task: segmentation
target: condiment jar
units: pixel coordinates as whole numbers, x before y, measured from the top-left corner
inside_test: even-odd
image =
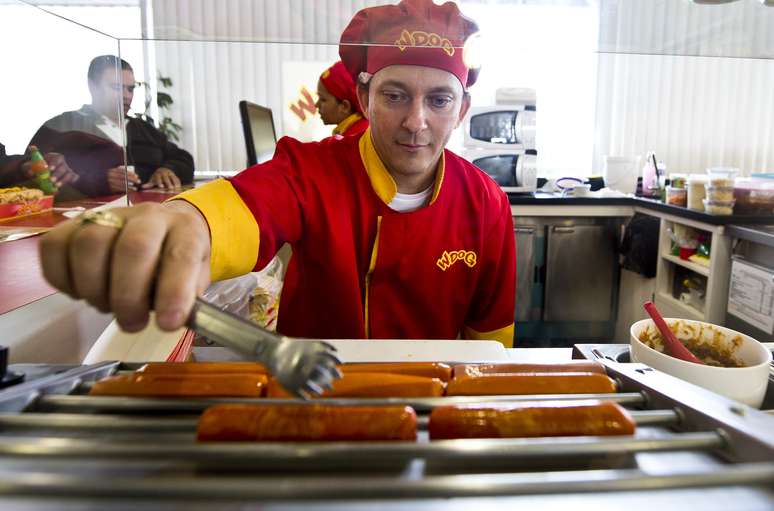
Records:
[[[704,206],[703,201],[705,197],[705,186],[708,182],[708,178],[706,175],[698,174],[690,174],[687,179],[687,205],[688,209],[700,211],[704,211]]]
[[[666,186],[666,203],[672,205],[686,207],[687,201],[687,190],[684,188],[679,188],[671,186]]]

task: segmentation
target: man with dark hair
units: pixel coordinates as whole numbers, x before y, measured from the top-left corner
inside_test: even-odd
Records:
[[[149,122],[128,116],[135,88],[135,80],[132,68],[129,63],[112,55],[103,55],[95,58],[90,63],[87,76],[92,103],[76,111],[65,112],[47,121],[37,132],[30,143],[47,152],[53,151],[64,154],[72,167],[82,177],[73,186],[86,195],[93,196],[125,192],[127,181],[130,189],[155,187],[173,189],[192,182],[194,166],[192,155],[178,147]],[[126,136],[126,167],[123,154],[124,132],[120,125],[122,112]]]
[[[470,105],[469,87],[476,81],[475,46],[477,26],[450,1],[440,6],[431,0],[402,0],[399,4],[366,8],[357,13],[342,34],[339,52],[350,76],[359,82],[358,101],[371,126],[359,136],[329,137],[318,143],[305,143],[286,137],[279,141],[273,160],[248,168],[230,180],[220,179],[188,191],[162,205],[149,203],[106,211],[94,222],[75,221],[57,226],[40,241],[44,275],[54,286],[105,311],[113,311],[121,327],[132,332],[145,327],[153,307],[159,327],[169,330],[182,326],[209,280],[232,277],[265,267],[284,243],[291,244],[293,252],[282,293],[277,331],[293,337],[387,339],[493,339],[512,346],[515,292],[515,247],[509,199],[492,179],[475,166],[444,148],[454,130],[462,121]]]

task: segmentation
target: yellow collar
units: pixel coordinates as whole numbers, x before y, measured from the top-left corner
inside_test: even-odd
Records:
[[[359,141],[359,148],[361,159],[363,163],[374,191],[385,204],[389,205],[397,193],[397,185],[376,151],[372,140],[370,126],[363,134]],[[439,195],[443,180],[445,171],[445,153],[442,153],[438,164],[433,193],[429,205],[433,204]]]
[[[359,112],[355,112],[340,122],[333,130],[333,135],[342,135],[354,124],[364,117]]]

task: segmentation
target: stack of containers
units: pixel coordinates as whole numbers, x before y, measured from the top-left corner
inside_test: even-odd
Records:
[[[705,212],[718,215],[729,215],[733,214],[735,201],[734,196],[734,188],[735,178],[739,171],[735,168],[725,167],[715,167],[707,170],[708,176],[708,181],[705,185],[705,198],[703,201]]]

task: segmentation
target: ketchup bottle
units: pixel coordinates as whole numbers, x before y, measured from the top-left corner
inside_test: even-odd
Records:
[[[36,187],[42,190],[45,194],[50,195],[57,193],[57,188],[50,178],[50,170],[46,161],[36,146],[30,146],[28,151],[30,156],[29,160],[31,164],[32,179]]]

